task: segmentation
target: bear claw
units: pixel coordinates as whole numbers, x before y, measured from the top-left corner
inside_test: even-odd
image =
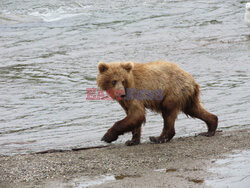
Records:
[[[150,138],[149,136],[150,141],[154,143],[165,143],[169,141],[169,139],[167,138],[163,138],[151,136]]]

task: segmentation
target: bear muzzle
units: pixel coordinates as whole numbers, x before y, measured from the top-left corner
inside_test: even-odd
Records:
[[[124,87],[120,87],[116,89],[115,92],[115,99],[118,100],[123,100],[126,96],[126,92]]]

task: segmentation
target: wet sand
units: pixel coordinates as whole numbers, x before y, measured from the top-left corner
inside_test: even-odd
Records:
[[[115,181],[110,181],[97,186],[104,187],[168,187],[166,186],[177,187],[189,186],[194,187],[205,187],[204,180],[214,175],[206,170],[215,160],[235,150],[250,150],[250,129],[243,130],[239,130],[218,132],[214,137],[193,136],[173,139],[170,143],[160,144],[143,143],[137,146],[129,147],[112,144],[108,147],[85,150],[49,153],[41,154],[33,154],[9,156],[0,156],[0,187],[9,187],[16,184],[20,187],[24,186],[26,187],[39,186],[52,187],[56,185],[64,185],[68,187],[75,187],[74,180],[84,177],[94,177],[104,175],[114,175]]]

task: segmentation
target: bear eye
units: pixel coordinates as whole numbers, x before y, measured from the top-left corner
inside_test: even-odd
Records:
[[[113,86],[115,86],[117,82],[116,80],[113,80],[112,83]]]

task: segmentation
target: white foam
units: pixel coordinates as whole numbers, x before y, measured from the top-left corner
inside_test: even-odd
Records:
[[[246,24],[250,27],[250,3],[249,1],[246,5],[245,12],[245,20]]]
[[[29,13],[29,15],[35,16],[40,18],[44,21],[47,22],[51,22],[58,21],[64,19],[73,17],[85,14],[85,13],[71,9],[66,9],[61,7],[55,10],[48,10],[50,9],[41,12],[38,11]]]

